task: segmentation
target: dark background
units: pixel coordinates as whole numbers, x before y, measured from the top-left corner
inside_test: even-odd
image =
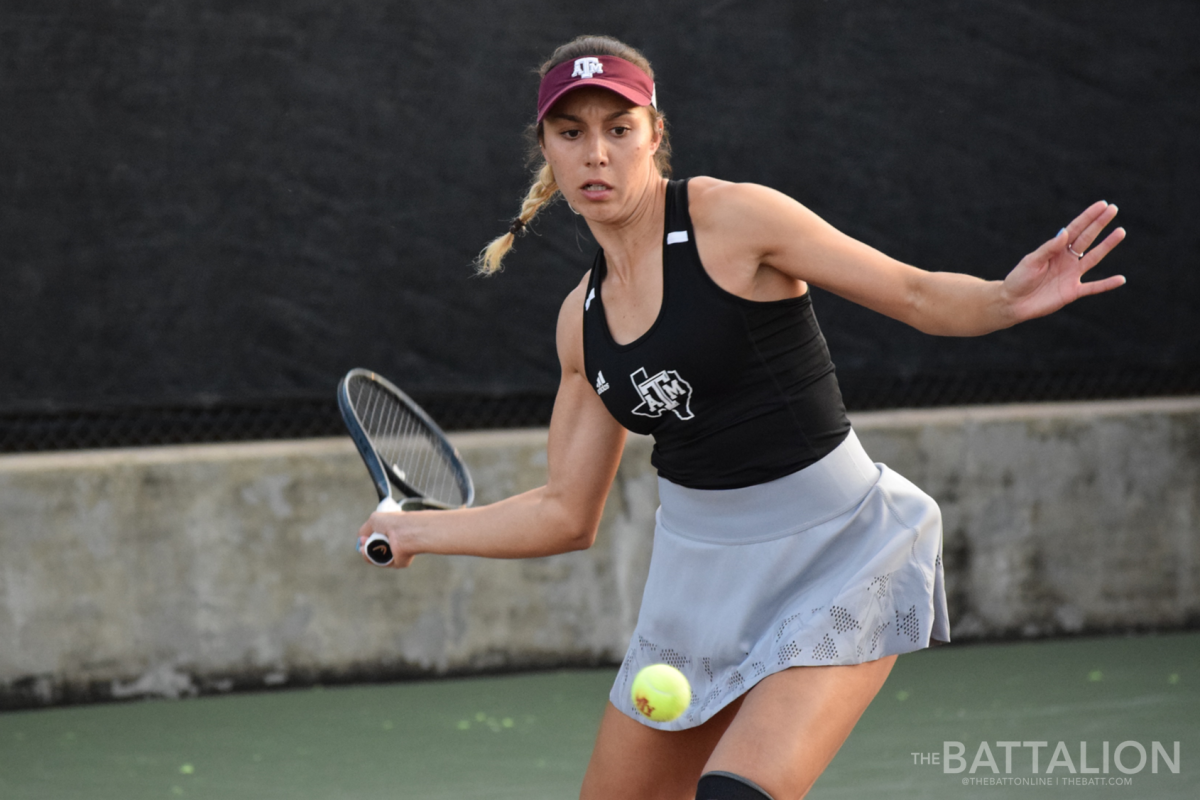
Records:
[[[1129,238],[1096,272],[1127,274],[1127,287],[1008,331],[969,341],[929,337],[819,291],[814,298],[851,409],[1200,392],[1200,225],[1200,4],[1185,1],[821,2],[412,2],[307,0],[0,2],[0,450],[338,433],[332,388],[349,367],[368,366],[394,379],[452,428],[545,423],[558,376],[553,337],[558,306],[588,266],[595,244],[562,203],[540,218],[495,279],[472,277],[471,259],[514,216],[527,183],[522,132],[534,113],[537,63],[578,33],[611,33],[644,50],[658,72],[658,96],[672,129],[675,173],[764,183],[791,194],[844,231],[910,264],[997,279],[1095,199],[1118,203]]]

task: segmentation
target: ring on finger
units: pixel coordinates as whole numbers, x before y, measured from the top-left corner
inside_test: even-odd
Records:
[[[1067,250],[1079,260],[1083,258],[1085,254],[1076,251],[1073,247],[1073,243],[1068,243]]]

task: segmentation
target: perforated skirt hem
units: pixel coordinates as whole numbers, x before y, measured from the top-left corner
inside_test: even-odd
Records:
[[[747,489],[710,491],[685,489],[660,479],[660,500],[651,563],[637,626],[609,697],[617,709],[648,726],[667,731],[699,726],[768,675],[796,666],[857,664],[950,641],[941,555],[941,515],[934,500],[883,464],[872,464],[854,434],[828,457],[797,474]],[[631,682],[641,667],[665,662],[682,670],[692,686],[692,702],[680,719],[658,724],[640,715],[629,697]]]

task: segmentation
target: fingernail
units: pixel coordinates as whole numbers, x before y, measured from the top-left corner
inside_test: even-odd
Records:
[[[1055,238],[1057,238],[1062,235],[1065,231],[1065,227],[1064,227],[1057,233]]]
[[[1108,202],[1105,200],[1101,200],[1100,202],[1104,203],[1102,204],[1108,205]]]

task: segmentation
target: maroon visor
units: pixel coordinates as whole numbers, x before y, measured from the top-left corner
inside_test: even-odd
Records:
[[[591,86],[596,86],[610,90],[639,106],[656,106],[655,87],[650,77],[633,63],[615,56],[600,55],[568,60],[553,67],[542,80],[539,89],[537,122],[541,122],[548,111],[559,98],[575,89]]]

